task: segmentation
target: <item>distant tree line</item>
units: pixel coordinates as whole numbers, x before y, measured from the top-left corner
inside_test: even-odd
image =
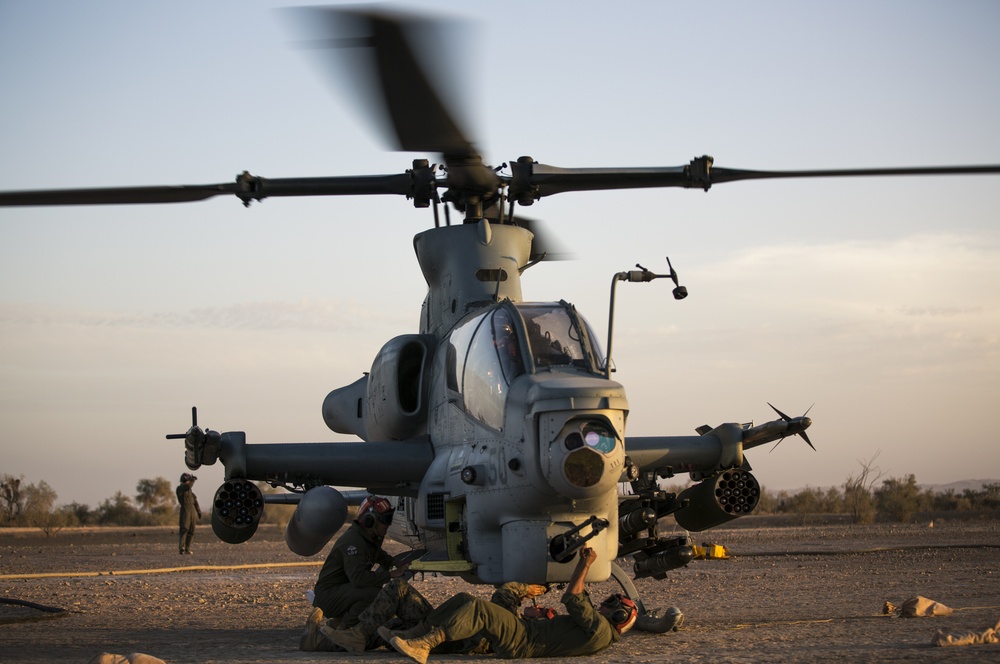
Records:
[[[179,508],[174,487],[166,478],[140,479],[137,484],[135,496],[129,496],[119,491],[93,509],[88,505],[77,502],[56,506],[57,494],[43,479],[36,484],[26,482],[23,476],[5,474],[0,477],[0,527],[38,527],[50,536],[64,527],[85,526],[142,526],[177,525]],[[294,511],[294,505],[271,505],[266,509],[261,522],[276,524],[283,528]],[[206,517],[211,513],[211,500],[202,496],[200,503]],[[264,483],[257,483],[263,493],[274,493],[278,491]]]
[[[952,489],[941,491],[920,488],[914,475],[910,474],[903,478],[890,478],[883,480],[879,486],[865,487],[847,482],[842,488],[833,487],[826,489],[807,488],[792,493],[783,490],[774,494],[763,491],[758,513],[781,514],[849,514],[853,523],[870,524],[878,521],[911,523],[918,515],[948,514],[956,518],[1000,518],[1000,483],[985,484],[978,490],[968,489],[958,492]]]
[[[910,522],[918,515],[929,513],[949,513],[958,518],[1000,518],[1000,482],[981,485],[981,489],[935,491],[920,488],[914,475],[880,480],[882,475],[873,466],[874,459],[861,463],[863,469],[855,476],[849,477],[842,486],[825,489],[807,488],[793,492],[781,491],[775,493],[762,489],[757,514],[784,515],[836,514],[849,515],[853,523],[868,524],[878,521]],[[178,509],[174,488],[166,478],[139,479],[134,497],[119,491],[93,509],[77,502],[56,506],[56,491],[43,480],[35,484],[25,482],[24,477],[5,474],[0,477],[0,527],[37,527],[50,535],[65,527],[78,526],[141,526],[172,525],[177,523]],[[284,526],[294,510],[292,505],[270,505],[261,522]],[[210,501],[201,500],[206,517],[211,509]],[[263,493],[271,493],[276,490],[260,482]],[[674,487],[669,489],[678,492],[684,487]]]
[[[762,487],[755,515],[845,515],[855,524],[871,524],[877,522],[911,522],[918,518],[996,519],[1000,519],[1000,482],[985,483],[978,489],[936,491],[929,488],[920,488],[913,473],[902,478],[892,477],[883,480],[883,474],[874,464],[880,453],[876,452],[871,459],[859,462],[862,470],[851,476],[840,487],[820,488],[807,488],[794,491],[771,492]],[[686,486],[673,485],[662,487],[667,491],[678,493]]]
[[[979,490],[966,489],[960,492],[950,489],[943,491],[920,488],[913,474],[901,478],[883,479],[879,485],[860,482],[856,479],[849,479],[842,487],[818,488],[806,488],[795,491],[783,491],[772,492],[762,487],[758,505],[753,514],[801,516],[814,515],[845,515],[855,524],[871,524],[877,522],[911,522],[918,518],[932,518],[949,516],[958,519],[1000,519],[1000,482],[984,484]],[[679,485],[664,487],[667,491],[678,493],[686,487]]]
[[[120,491],[102,502],[94,509],[77,502],[56,506],[57,494],[43,479],[36,484],[28,483],[22,477],[5,474],[0,477],[0,527],[37,527],[50,534],[69,526],[142,526],[176,524],[178,507],[174,491],[169,481],[162,477],[151,479],[142,479],[137,483],[135,496],[129,496]]]
[[[966,489],[959,493],[952,489],[941,491],[920,488],[913,473],[901,478],[892,477],[882,480],[883,474],[875,464],[880,452],[876,452],[870,459],[858,462],[861,468],[858,473],[849,477],[840,489],[834,487],[824,490],[807,488],[794,493],[780,492],[774,496],[762,497],[760,510],[780,514],[848,514],[856,524],[871,524],[877,520],[892,522],[910,522],[918,515],[946,513],[959,518],[1000,518],[1000,483],[983,484],[979,490]]]

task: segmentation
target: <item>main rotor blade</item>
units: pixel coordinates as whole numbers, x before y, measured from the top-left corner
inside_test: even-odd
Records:
[[[442,153],[447,161],[480,159],[471,142],[465,135],[440,93],[444,82],[425,69],[418,52],[421,47],[437,49],[445,48],[446,41],[440,37],[446,25],[443,21],[386,12],[362,9],[322,8],[303,8],[297,11],[310,18],[311,31],[323,30],[327,37],[313,41],[317,45],[347,52],[332,55],[350,58],[358,84],[366,87],[375,86],[378,99],[372,101],[382,106],[395,136],[396,147],[404,151]],[[429,36],[433,38],[433,44],[424,44],[431,39],[420,39]],[[375,80],[361,78],[365,73]]]
[[[471,219],[481,216],[483,202],[496,198],[501,182],[495,171],[484,164],[480,155],[460,127],[442,92],[448,80],[443,73],[444,66],[429,68],[427,59],[446,46],[447,41],[442,35],[449,24],[439,19],[432,20],[379,10],[328,8],[303,8],[295,13],[310,18],[307,30],[321,37],[310,42],[315,46],[338,51],[330,64],[351,64],[350,72],[360,92],[359,98],[367,101],[369,114],[384,115],[394,136],[396,147],[404,151],[441,153],[448,170],[444,188],[448,190],[446,201],[453,203]]]
[[[694,159],[687,166],[673,167],[614,168],[561,168],[533,162],[528,158],[522,158],[511,164],[512,175],[509,179],[510,195],[523,202],[563,192],[641,188],[675,187],[708,189],[714,184],[755,179],[937,175],[1000,174],[1000,165],[982,165],[846,169],[766,171],[724,168],[713,168],[713,158],[706,156]]]
[[[220,184],[48,190],[0,192],[0,206],[41,206],[151,204],[199,201],[222,195],[234,195],[248,205],[251,201],[271,197],[358,195],[396,194],[410,197],[421,190],[419,185],[432,186],[432,182],[426,180],[430,175],[416,169],[403,174],[389,175],[268,179],[244,173],[233,182]]]
[[[521,215],[514,215],[513,224],[529,231],[534,235],[531,246],[531,253],[529,257],[529,261],[543,260],[554,261],[574,260],[574,254],[566,249],[546,223],[534,218],[528,218]]]
[[[756,179],[847,177],[889,176],[991,174],[1000,173],[1000,165],[971,165],[965,166],[902,167],[888,168],[807,170],[789,171],[761,171],[741,169],[719,168],[711,168],[711,184]]]
[[[136,187],[53,190],[40,190],[0,192],[0,206],[56,206],[172,203],[201,201],[215,196],[235,193],[237,186],[235,182],[225,184],[209,185],[148,186]]]
[[[562,168],[536,163],[531,166],[527,188],[535,199],[563,192],[579,191],[666,187],[689,187],[690,178],[687,174],[687,167],[595,168]],[[510,187],[511,198],[520,198],[523,194],[518,175],[518,167],[512,164],[514,175]]]
[[[674,187],[709,189],[713,184],[753,179],[934,175],[1000,174],[1000,165],[984,165],[783,171],[762,171],[711,167],[711,157],[698,158],[683,167],[615,168],[558,168],[521,159],[511,164],[513,176],[500,178],[473,155],[474,168],[466,161],[458,161],[448,174],[445,186],[457,194],[455,201],[467,194],[475,197],[492,193],[501,179],[507,182],[510,196],[524,205],[544,196],[573,191]],[[32,206],[154,204],[198,201],[221,195],[235,195],[246,204],[267,197],[360,195],[396,194],[423,200],[431,198],[437,183],[431,167],[414,162],[414,168],[402,174],[270,179],[243,173],[233,182],[218,184],[20,191],[0,192],[0,206]]]

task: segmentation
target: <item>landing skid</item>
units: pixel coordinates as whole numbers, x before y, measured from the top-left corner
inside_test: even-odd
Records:
[[[656,633],[665,633],[678,630],[684,623],[684,615],[677,607],[669,607],[663,616],[657,616],[657,611],[647,611],[632,580],[616,562],[611,561],[611,575],[619,584],[627,597],[635,602],[639,613],[636,623],[636,628],[644,631]]]

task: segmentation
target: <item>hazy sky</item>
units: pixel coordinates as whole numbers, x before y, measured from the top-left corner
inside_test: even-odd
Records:
[[[541,200],[530,212],[559,232],[579,260],[538,266],[525,273],[525,299],[573,301],[604,336],[611,276],[638,263],[663,272],[669,255],[691,297],[675,303],[667,281],[619,286],[614,359],[631,404],[629,435],[687,434],[701,424],[770,420],[768,400],[794,416],[812,406],[814,452],[797,438],[748,454],[758,476],[769,490],[838,485],[872,457],[887,476],[914,474],[922,484],[1000,477],[1000,437],[993,419],[1000,404],[1000,176],[971,176],[726,183],[706,192],[681,189],[567,194]],[[245,210],[235,198],[176,205],[0,210],[0,471],[50,483],[64,502],[96,504],[119,489],[132,496],[138,479],[164,475],[174,483],[184,469],[182,444],[163,435],[186,430],[193,404],[204,427],[246,431],[250,442],[335,440],[319,413],[326,392],[359,378],[386,339],[416,330],[424,284],[413,254],[411,236],[433,224],[430,210],[415,210],[403,198],[270,199]],[[525,155],[558,167],[675,166],[707,153],[725,168],[793,169],[1000,163],[1000,2],[983,1],[680,2],[441,2],[401,3],[450,11],[473,22],[460,44],[475,138],[494,165]],[[287,17],[271,2],[0,2],[0,189],[227,182],[244,170],[271,177],[398,173],[419,155],[390,152],[351,97],[301,50]],[[223,474],[221,464],[200,470],[199,493],[209,500]]]

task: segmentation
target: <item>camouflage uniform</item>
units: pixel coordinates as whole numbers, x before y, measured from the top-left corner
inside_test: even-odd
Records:
[[[600,651],[620,639],[610,622],[600,614],[590,601],[588,593],[566,594],[562,599],[569,615],[558,615],[548,620],[525,620],[494,603],[486,602],[466,593],[461,593],[448,600],[430,614],[424,622],[431,629],[440,628],[448,641],[464,640],[478,633],[489,641],[494,652],[502,658],[565,657],[589,655]]]
[[[358,623],[358,617],[377,597],[382,587],[389,581],[392,558],[381,549],[381,540],[355,522],[334,544],[320,572],[314,588],[315,596],[313,605],[322,609],[325,618],[340,617],[342,628],[349,628]],[[377,564],[382,566],[378,571],[372,568]]]
[[[372,603],[358,617],[358,622],[355,628],[361,631],[367,640],[366,649],[373,649],[385,645],[377,633],[378,627],[386,626],[394,630],[404,630],[414,627],[425,620],[433,612],[433,607],[419,592],[403,579],[394,579],[384,586]],[[494,592],[490,602],[505,609],[516,616],[522,601],[527,595],[527,584],[512,582],[503,585]],[[471,637],[459,643],[447,644],[440,648],[440,652],[459,653],[468,653],[478,651],[483,646],[481,637]]]
[[[509,582],[498,587],[491,597],[491,603],[496,604],[506,609],[515,615],[519,615],[520,606],[522,602],[529,594],[529,590],[530,584],[514,582]]]
[[[374,649],[384,644],[377,633],[377,628],[384,625],[394,629],[408,629],[422,622],[434,609],[423,596],[405,580],[398,578],[392,580],[384,586],[369,606],[360,613],[355,628],[361,631],[367,640],[366,649]]]
[[[195,530],[197,519],[202,516],[196,495],[192,491],[191,482],[183,482],[176,487],[177,498],[180,505],[179,530],[179,553],[189,553]]]

